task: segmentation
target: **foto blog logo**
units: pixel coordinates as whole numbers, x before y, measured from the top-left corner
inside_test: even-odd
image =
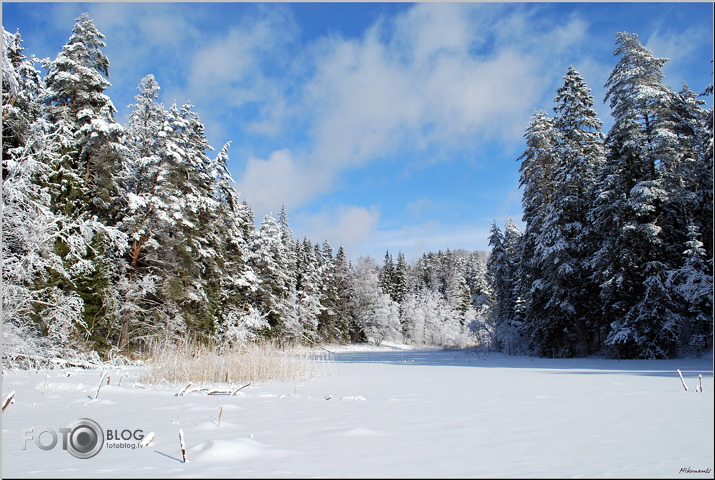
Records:
[[[104,435],[100,426],[93,420],[86,418],[80,418],[70,423],[67,427],[58,429],[58,431],[48,427],[41,427],[37,429],[31,428],[23,430],[23,450],[26,450],[28,441],[33,441],[42,450],[53,450],[61,440],[61,446],[63,450],[67,450],[70,454],[77,458],[86,459],[93,457],[101,450],[104,442]]]

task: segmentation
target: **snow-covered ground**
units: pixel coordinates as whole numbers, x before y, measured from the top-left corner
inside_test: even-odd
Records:
[[[423,351],[392,349],[341,350],[319,379],[303,382],[253,384],[233,396],[195,392],[177,397],[178,387],[141,387],[136,384],[140,368],[109,369],[110,385],[103,386],[94,400],[102,371],[11,372],[3,377],[3,399],[14,390],[15,400],[2,415],[2,473],[4,477],[144,477],[403,477],[680,478],[713,478],[713,358],[654,361],[587,359],[542,359],[458,351]],[[106,438],[101,451],[90,459],[79,459],[62,449],[62,429],[81,417],[98,422]],[[137,437],[153,432],[156,438],[148,448],[131,448],[138,440],[108,441],[108,432],[128,437],[138,430]],[[41,450],[33,440],[40,433],[40,444],[51,444],[50,428],[59,435],[55,449]],[[178,433],[184,431],[188,462],[183,464]],[[698,374],[702,374],[703,393],[694,392]],[[685,392],[676,369],[680,369],[690,390]]]

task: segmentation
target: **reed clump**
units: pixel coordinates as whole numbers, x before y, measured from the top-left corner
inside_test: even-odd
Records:
[[[140,378],[141,382],[151,384],[170,384],[174,385],[190,383],[202,385],[219,383],[232,384],[244,382],[277,381],[302,381],[329,374],[331,361],[330,354],[320,352],[298,345],[283,346],[273,342],[248,343],[229,347],[213,347],[191,342],[171,343],[156,343],[150,347],[145,369]]]

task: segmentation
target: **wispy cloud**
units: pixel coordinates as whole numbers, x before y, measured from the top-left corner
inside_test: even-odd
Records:
[[[702,58],[702,42],[696,42],[692,39],[712,39],[712,30],[708,31],[700,25],[683,30],[677,31],[672,28],[661,28],[656,30],[645,39],[641,39],[646,47],[653,52],[654,56],[671,59],[664,68],[667,83],[675,90],[679,90],[683,82],[688,80],[688,73],[685,66],[697,52],[702,59],[703,71],[712,71],[712,42],[710,50],[710,58]]]
[[[358,252],[380,259],[388,251],[395,255],[399,252],[404,253],[408,261],[413,261],[419,258],[424,253],[459,249],[488,251],[489,224],[477,226],[471,225],[448,225],[438,221],[424,223],[414,224],[397,229],[385,230],[376,230],[372,236],[359,244]]]
[[[260,216],[285,204],[289,211],[299,211],[301,225],[311,225],[318,236],[326,232],[354,243],[354,239],[338,233],[357,218],[355,209],[334,208],[331,213],[345,215],[345,221],[334,217],[328,224],[342,224],[342,229],[327,230],[324,211],[310,221],[307,205],[334,189],[337,181],[361,168],[397,158],[418,164],[467,152],[479,157],[486,144],[519,142],[530,113],[554,83],[553,63],[575,43],[582,42],[588,24],[575,15],[559,23],[546,25],[537,16],[538,9],[504,8],[500,6],[471,4],[418,4],[398,16],[378,20],[359,37],[345,38],[338,35],[323,37],[294,59],[302,66],[287,67],[295,71],[291,109],[285,110],[285,91],[263,95],[259,102],[266,110],[275,110],[306,130],[307,136],[299,146],[287,141],[284,147],[260,158],[251,157],[237,177],[238,187]],[[206,55],[208,65],[216,63],[209,58],[241,56],[234,70],[218,65],[215,77],[224,82],[246,70],[269,86],[272,80],[261,73],[260,51],[225,54],[235,45],[238,52],[252,44],[239,45],[242,33],[234,32],[196,55]],[[408,230],[390,237],[377,233],[381,241],[398,240],[414,245],[416,238]],[[439,227],[422,226],[416,239],[435,239]],[[480,228],[472,240],[486,231]],[[265,84],[256,91],[267,92]],[[259,26],[257,32],[268,31]]]
[[[254,210],[257,218],[262,218],[266,213],[279,211],[284,206],[290,211],[310,200],[316,193],[325,191],[330,183],[332,172],[320,169],[313,165],[307,164],[294,156],[290,150],[284,149],[275,151],[266,159],[252,157],[246,162],[246,166],[237,184],[237,189],[249,202]]]
[[[328,206],[315,213],[301,213],[294,220],[299,227],[295,229],[295,234],[307,236],[314,242],[319,242],[326,239],[336,248],[342,245],[350,255],[357,252],[362,244],[374,236],[380,219],[380,210],[376,207],[365,207],[340,204],[336,206]]]

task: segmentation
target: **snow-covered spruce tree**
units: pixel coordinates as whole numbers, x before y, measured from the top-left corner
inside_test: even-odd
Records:
[[[339,294],[335,297],[336,303],[337,321],[334,325],[334,331],[339,334],[338,340],[344,343],[348,343],[350,327],[353,320],[350,315],[350,300],[353,293],[352,287],[354,284],[354,270],[352,265],[345,253],[343,246],[339,246],[332,263],[332,273],[330,277],[333,283],[332,291]]]
[[[122,128],[114,119],[115,109],[105,91],[108,86],[109,62],[101,50],[105,46],[104,37],[85,12],[77,20],[71,36],[56,58],[45,64],[43,112],[50,123],[55,143],[53,150],[58,153],[52,159],[48,184],[54,210],[77,221],[83,219],[95,221],[95,231],[83,260],[88,261],[65,288],[71,288],[83,299],[86,334],[97,349],[106,350],[111,346],[109,338],[117,322],[117,294],[113,287],[118,277],[117,262],[126,246],[126,236],[116,227],[125,210],[125,199],[119,186],[124,175],[123,162],[126,153],[120,141]],[[66,261],[70,270],[76,270],[77,257],[69,255],[70,247],[60,241],[57,245],[58,252]]]
[[[280,236],[285,252],[284,267],[288,280],[285,304],[282,321],[283,325],[282,331],[280,335],[281,340],[285,340],[293,342],[298,342],[303,341],[306,337],[305,319],[302,315],[302,310],[300,302],[301,298],[297,290],[297,251],[292,232],[289,226],[288,217],[284,206],[282,207],[278,219],[278,223],[280,230]]]
[[[522,350],[521,328],[515,319],[515,310],[517,306],[517,300],[514,296],[516,281],[517,264],[519,260],[518,245],[520,237],[516,228],[511,219],[507,219],[508,237],[502,233],[496,223],[492,225],[489,243],[491,250],[487,265],[487,273],[494,296],[494,304],[492,308],[492,321],[495,334],[495,343],[498,349],[505,351],[511,354]]]
[[[698,128],[700,150],[695,169],[697,182],[695,189],[695,219],[699,222],[705,256],[709,259],[711,268],[710,272],[712,276],[712,260],[714,255],[713,238],[714,231],[713,224],[713,208],[714,204],[713,197],[713,181],[714,177],[713,166],[713,144],[715,137],[714,125],[715,115],[714,107],[712,106],[708,109],[699,109],[702,113],[702,117],[699,123],[700,128]],[[706,97],[713,95],[713,84],[710,84],[700,96]]]
[[[69,360],[82,346],[77,341],[86,330],[83,314],[83,299],[72,289],[66,287],[83,267],[87,267],[86,261],[75,262],[71,271],[55,247],[59,242],[69,248],[68,254],[80,258],[86,255],[87,239],[93,231],[93,225],[66,216],[52,208],[48,184],[52,160],[57,158],[57,136],[41,115],[42,83],[33,58],[25,57],[20,35],[3,31],[3,91],[2,224],[2,279],[3,365],[38,365],[31,362],[63,357]]]
[[[458,319],[462,325],[467,325],[473,317],[471,295],[469,287],[467,283],[465,268],[465,259],[463,253],[458,253],[448,249],[443,257],[443,274],[444,296],[449,305],[457,312]]]
[[[712,343],[712,290],[708,293],[701,289],[702,298],[693,297],[691,290],[696,289],[695,285],[712,286],[712,192],[713,184],[712,155],[712,109],[704,110],[705,101],[685,84],[679,93],[674,94],[671,106],[667,113],[669,122],[665,125],[676,135],[670,138],[668,156],[672,159],[662,171],[664,189],[668,190],[668,197],[663,206],[663,240],[667,247],[668,287],[676,289],[670,293],[679,306],[680,320],[680,346],[685,353],[693,349],[698,353]],[[707,242],[709,250],[704,246]]]
[[[321,310],[318,327],[318,333],[322,340],[329,342],[348,343],[350,339],[350,299],[354,273],[350,264],[347,260],[343,248],[339,247],[337,254],[332,256],[332,247],[324,240],[322,251],[323,263],[321,270],[322,283]]]
[[[246,204],[240,201],[238,192],[233,188],[234,182],[228,170],[228,152],[229,144],[226,144],[213,161],[214,195],[219,207],[213,213],[212,221],[213,225],[209,239],[215,247],[217,254],[216,268],[214,270],[215,293],[216,338],[219,343],[239,343],[256,337],[260,331],[267,326],[265,319],[250,303],[252,295],[259,289],[259,279],[249,264],[252,254],[249,243],[254,227],[253,214]]]
[[[540,311],[530,310],[535,316],[528,321],[533,349],[538,355],[552,357],[574,356],[591,353],[598,348],[598,341],[592,337],[594,319],[589,317],[595,305],[592,299],[597,296],[596,286],[592,285],[588,262],[590,255],[588,226],[586,220],[587,213],[592,203],[591,197],[596,174],[604,159],[602,124],[593,108],[593,98],[581,75],[571,66],[564,78],[564,85],[558,91],[555,100],[553,127],[555,131],[550,182],[550,194],[545,199],[539,234],[535,239],[533,261],[540,276],[540,303],[545,302]]]
[[[663,173],[664,184],[670,194],[666,205],[668,232],[667,241],[673,248],[672,255],[678,256],[685,242],[689,241],[689,226],[696,225],[703,235],[702,239],[708,258],[712,257],[713,181],[712,129],[713,115],[712,109],[703,108],[706,103],[701,97],[710,94],[708,89],[703,95],[698,95],[684,84],[681,91],[673,95],[672,105],[668,113],[670,130],[677,135],[669,143],[671,151],[669,156],[673,159]]]
[[[685,260],[684,264],[678,269],[670,271],[667,279],[669,291],[675,290],[675,295],[680,304],[686,309],[682,313],[689,318],[682,333],[690,348],[699,355],[713,347],[713,290],[712,259],[707,259],[703,243],[699,240],[700,234],[698,226],[690,226],[689,231],[689,240],[686,244],[686,249],[683,253]]]
[[[408,290],[408,274],[409,268],[404,253],[398,252],[397,260],[395,266],[395,270],[393,280],[393,300],[401,304]]]
[[[435,266],[435,254],[432,252],[428,252],[423,254],[417,261],[412,270],[412,284],[409,290],[414,293],[419,291],[424,288],[436,289],[439,283]]]
[[[514,309],[513,324],[509,331],[509,337],[515,339],[516,331],[528,334],[531,324],[537,321],[548,299],[542,292],[543,277],[542,266],[537,260],[536,253],[537,244],[541,235],[545,217],[554,187],[552,182],[556,162],[554,154],[557,134],[552,120],[545,111],[539,110],[532,114],[530,123],[525,132],[526,150],[517,160],[521,161],[520,172],[520,185],[523,189],[522,197],[523,219],[526,226],[520,242],[520,250],[518,256],[513,259],[514,278],[513,285]],[[515,344],[516,340],[510,340],[511,348],[523,348]],[[495,289],[495,296],[499,297],[499,293]],[[497,330],[497,336],[502,334]]]
[[[308,238],[304,238],[302,242],[296,242],[296,275],[297,313],[303,327],[303,334],[312,342],[317,342],[318,321],[321,309],[320,299],[321,293],[321,279],[320,274],[321,262],[317,255],[314,247]]]
[[[253,253],[251,257],[251,266],[258,277],[260,282],[256,290],[254,301],[255,305],[268,322],[269,329],[264,330],[261,334],[277,339],[299,336],[299,332],[295,330],[296,325],[286,323],[286,319],[291,319],[293,306],[290,302],[294,299],[290,296],[293,280],[288,266],[289,254],[283,240],[283,234],[281,226],[270,213],[263,218],[259,232],[257,231],[252,243]]]
[[[665,188],[662,173],[670,169],[675,161],[673,143],[675,137],[669,115],[673,94],[662,82],[662,67],[668,60],[656,57],[639,42],[636,34],[618,33],[615,55],[621,57],[606,83],[606,100],[610,100],[614,123],[607,136],[607,158],[597,181],[595,201],[590,216],[594,232],[598,232],[598,248],[593,259],[594,278],[601,286],[600,298],[602,306],[600,326],[608,333],[606,343],[613,346],[620,357],[669,357],[675,355],[680,336],[671,295],[664,282],[669,270],[668,246],[663,241],[663,218],[667,215],[663,206],[669,202],[669,193]]]
[[[464,267],[464,273],[466,282],[470,293],[472,305],[478,310],[483,310],[489,308],[493,299],[491,286],[487,277],[486,254],[483,252],[473,251],[475,252],[468,252]]]
[[[395,264],[392,256],[388,250],[385,255],[383,265],[380,271],[379,278],[380,286],[383,292],[391,296],[391,298],[394,294]]]

